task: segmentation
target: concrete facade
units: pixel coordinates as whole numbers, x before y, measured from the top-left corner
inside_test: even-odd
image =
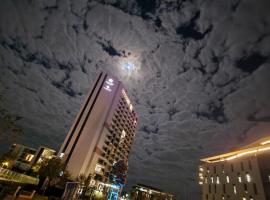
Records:
[[[92,89],[88,95],[77,116],[67,136],[62,145],[58,155],[60,157],[66,162],[67,169],[74,179],[82,174],[86,176],[91,175],[93,178],[92,183],[95,184],[95,181],[106,182],[108,181],[108,176],[113,164],[119,160],[125,160],[127,161],[129,153],[135,134],[138,118],[123,86],[123,84],[114,77],[105,73],[100,73]]]
[[[224,200],[269,200],[270,198],[270,137],[258,141],[252,144],[231,152],[207,158],[201,159],[202,163],[199,168],[199,184],[201,185],[202,189],[203,200]]]

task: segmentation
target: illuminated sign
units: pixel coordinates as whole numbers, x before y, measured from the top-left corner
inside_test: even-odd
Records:
[[[105,82],[104,87],[103,88],[108,91],[111,92],[112,90],[112,88],[114,84],[114,80],[112,78],[108,78]]]

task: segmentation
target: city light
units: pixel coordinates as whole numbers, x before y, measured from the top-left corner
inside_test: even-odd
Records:
[[[251,182],[251,176],[248,174],[246,174],[246,178],[247,182]]]
[[[262,141],[261,145],[270,144],[270,140],[268,140],[263,142]]]
[[[251,148],[245,150],[241,150],[224,154],[217,156],[212,157],[203,159],[200,160],[202,161],[208,162],[210,163],[214,163],[218,162],[227,161],[233,160],[240,157],[252,154],[255,154],[259,152],[266,151],[270,150],[270,141],[268,140],[259,144],[260,146],[251,147]]]
[[[2,167],[8,167],[9,165],[10,164],[6,161],[7,162],[2,162]]]

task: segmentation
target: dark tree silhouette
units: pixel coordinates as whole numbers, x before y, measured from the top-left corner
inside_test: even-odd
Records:
[[[110,171],[110,175],[109,178],[111,182],[117,185],[119,185],[121,186],[125,184],[126,180],[127,173],[128,167],[128,165],[126,161],[122,160],[121,160],[117,162],[113,165],[111,172]]]

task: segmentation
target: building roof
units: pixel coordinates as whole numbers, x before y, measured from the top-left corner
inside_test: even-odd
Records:
[[[163,192],[161,189],[151,186],[139,183],[134,186],[136,187],[141,187],[153,190],[160,192]]]
[[[201,159],[201,161],[209,163],[212,163],[224,161],[231,160],[247,155],[258,154],[256,153],[264,152],[270,150],[270,137],[266,137],[258,140],[255,142],[237,149],[237,150],[232,151],[227,153],[222,154]]]
[[[165,192],[162,190],[158,188],[151,186],[139,183],[134,186],[133,187],[133,188],[137,188],[142,191],[146,192],[157,193],[163,195],[165,195],[173,197],[174,195],[170,193],[166,192]]]

